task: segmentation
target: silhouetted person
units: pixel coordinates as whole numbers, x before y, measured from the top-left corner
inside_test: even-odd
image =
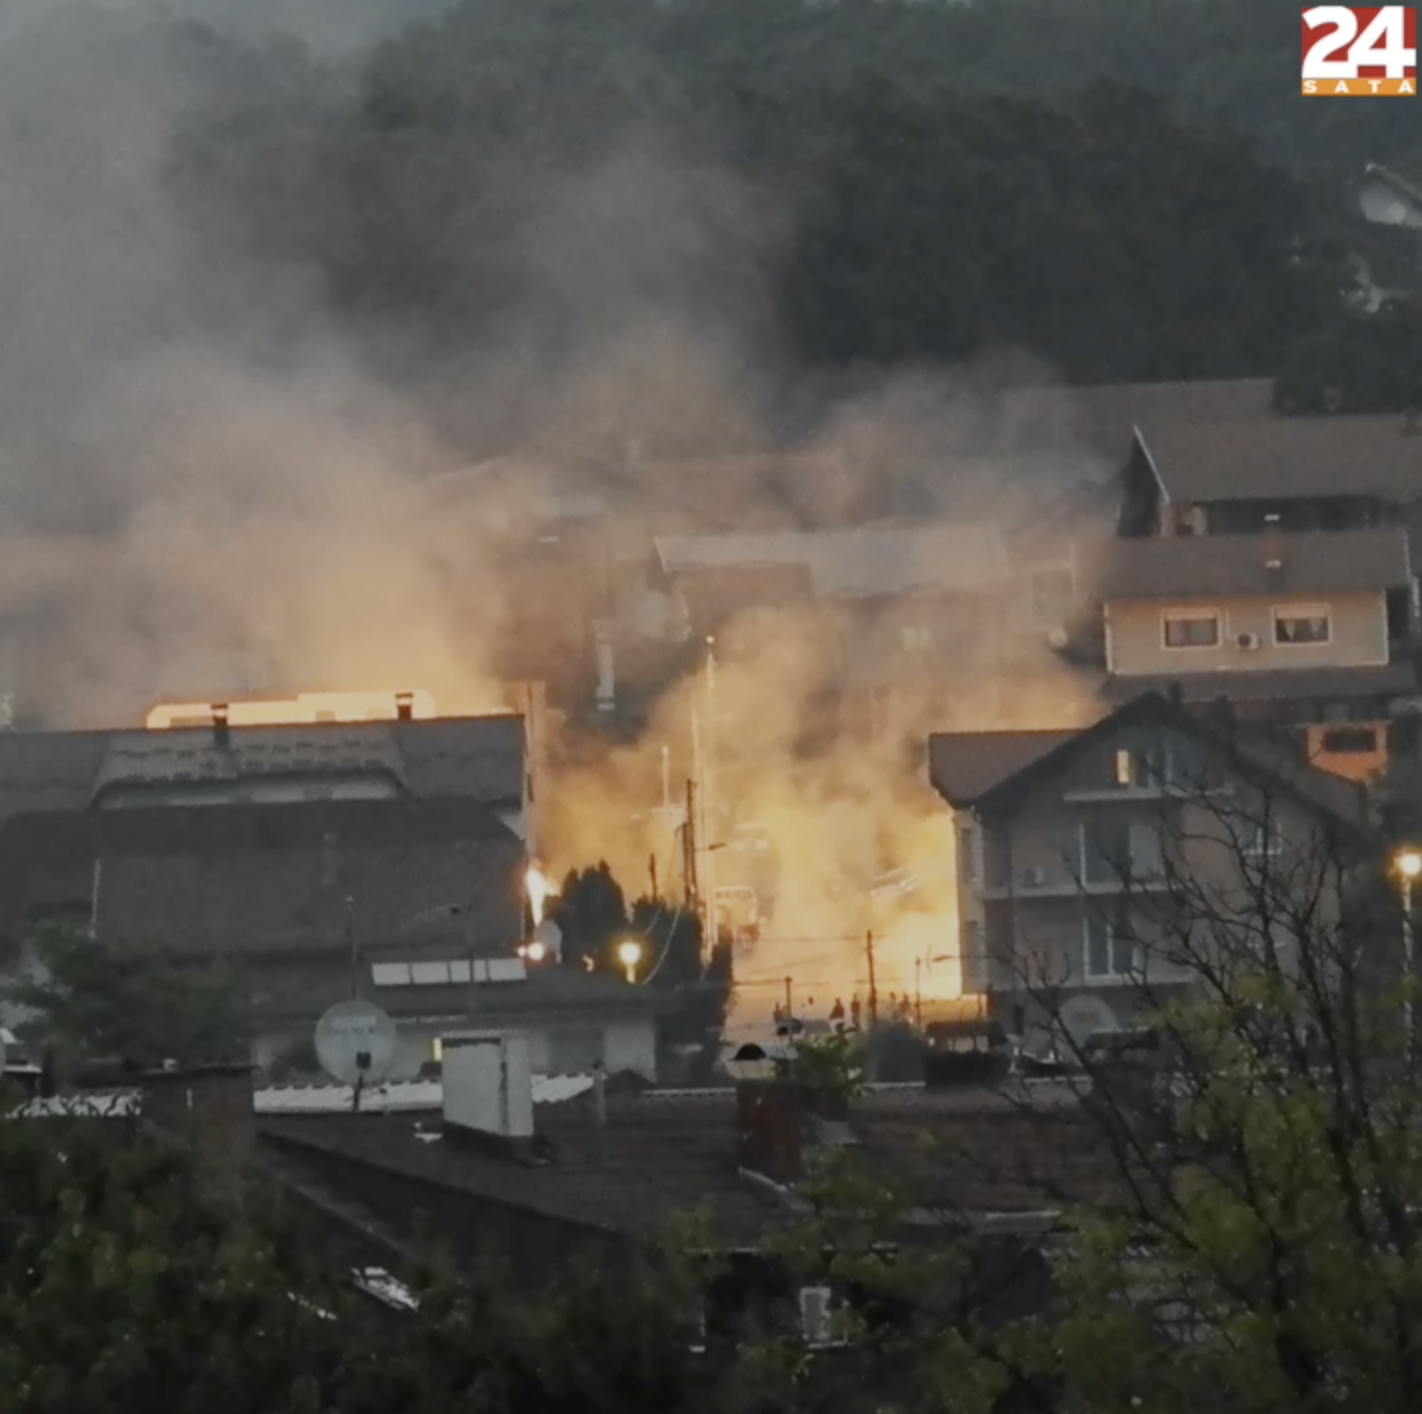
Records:
[[[830,1013],[830,1021],[842,1021],[845,1016],[845,1010],[844,1005],[841,999],[836,999]]]
[[[850,1011],[852,1024],[856,1029],[860,1027],[861,1023],[862,1007],[859,997],[857,995],[852,998]]]

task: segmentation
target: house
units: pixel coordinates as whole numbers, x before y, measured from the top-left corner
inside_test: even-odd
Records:
[[[349,986],[352,954],[411,941],[411,928],[433,911],[462,908],[465,955],[510,955],[525,935],[524,877],[534,810],[523,719],[516,716],[241,727],[230,725],[218,709],[210,726],[141,731],[22,733],[0,736],[0,936],[7,971],[27,967],[26,935],[38,920],[67,918],[87,928],[101,945],[141,942],[193,962],[221,958],[242,965],[260,996],[299,974],[310,986]]]
[[[1267,388],[1255,384],[1244,407],[1233,395],[1214,412],[1202,407],[1199,420],[1137,420],[1124,473],[1118,533],[1125,536],[1173,536],[1365,529],[1412,524],[1422,488],[1422,441],[1412,419],[1394,413],[1352,414],[1316,418],[1287,416],[1271,410]]]
[[[398,1025],[398,1042],[391,1080],[410,1080],[443,1058],[443,1037],[465,1030],[516,1032],[527,1039],[534,1071],[545,1076],[587,1075],[600,1066],[608,1073],[634,1075],[651,1084],[657,1080],[657,1020],[661,993],[649,987],[629,985],[623,978],[552,965],[532,965],[517,956],[476,956],[459,929],[450,928],[443,943],[429,941],[427,930],[414,947],[390,943],[363,950],[357,982],[359,994],[380,1006]],[[262,1025],[256,1061],[268,1066],[282,1054],[299,1054],[311,1039],[312,1027],[327,1006],[351,996],[349,975],[328,969],[315,972],[296,961],[265,968],[257,1005]]]
[[[1383,769],[1388,759],[1389,723],[1398,708],[1418,693],[1412,647],[1418,618],[1417,581],[1404,529],[1117,539],[1098,548],[1094,579],[1101,605],[1107,696],[1118,702],[1175,684],[1188,702],[1205,703],[1224,695],[1243,718],[1293,729],[1315,763],[1361,780]]]
[[[1225,890],[1242,930],[1255,929],[1246,863],[1262,861],[1265,868],[1366,837],[1368,804],[1364,787],[1317,768],[1274,740],[1190,710],[1180,701],[1147,692],[1083,731],[944,733],[930,738],[930,776],[935,787],[955,812],[959,881],[959,932],[965,991],[986,994],[989,1015],[1046,1048],[1062,1023],[1079,1043],[1091,1032],[1126,1029],[1171,997],[1186,995],[1198,980],[1188,903],[1201,890]]]

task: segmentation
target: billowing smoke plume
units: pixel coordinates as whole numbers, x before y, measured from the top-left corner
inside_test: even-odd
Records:
[[[134,723],[155,698],[289,690],[425,688],[447,714],[499,707],[501,663],[529,581],[512,590],[505,538],[546,488],[536,473],[551,461],[582,466],[587,489],[611,498],[608,561],[623,565],[654,532],[683,528],[813,525],[887,516],[1009,521],[1051,489],[1102,469],[1069,428],[1021,430],[1004,411],[1003,388],[1042,375],[1009,357],[964,373],[904,375],[832,400],[788,372],[767,319],[767,271],[791,213],[718,168],[688,165],[650,133],[627,134],[575,179],[511,172],[491,208],[520,213],[505,241],[481,248],[510,297],[435,356],[398,329],[341,326],[299,244],[242,239],[248,211],[179,194],[187,126],[244,78],[232,55],[189,27],[140,23],[136,5],[86,6],[75,0],[0,35],[0,532],[0,622],[8,623],[21,704],[51,725]],[[951,671],[867,738],[840,721],[843,665],[802,609],[768,609],[739,619],[720,640],[714,705],[700,669],[663,694],[640,744],[569,768],[544,786],[542,827],[555,869],[609,859],[635,895],[655,855],[663,889],[676,892],[679,854],[662,801],[664,747],[676,800],[695,769],[689,727],[695,705],[715,800],[708,867],[728,882],[766,855],[772,906],[761,944],[741,965],[747,1007],[792,984],[820,1007],[866,989],[866,936],[874,935],[880,993],[950,995],[957,990],[951,845],[946,812],[926,787],[921,752],[928,731],[974,725],[1049,725],[1091,710],[1066,670],[1016,671],[1008,694],[990,641],[952,644]],[[669,481],[665,459],[762,450],[791,426],[817,475],[777,487],[694,466]],[[317,162],[306,185],[277,202],[288,227],[335,221]],[[511,452],[524,459],[516,481],[454,472]],[[379,192],[400,221],[400,192]]]

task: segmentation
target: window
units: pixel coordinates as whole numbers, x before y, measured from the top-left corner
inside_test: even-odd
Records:
[[[419,986],[447,984],[450,979],[448,961],[421,961],[411,963],[409,967],[412,983]]]
[[[1166,784],[1168,752],[1163,741],[1148,741],[1121,747],[1114,752],[1113,777],[1115,785],[1124,789],[1156,789]]]
[[[1273,609],[1274,642],[1279,645],[1315,645],[1329,643],[1331,636],[1331,611],[1325,606],[1300,606]]]
[[[1169,611],[1163,614],[1163,643],[1166,648],[1177,649],[1217,647],[1221,638],[1220,616],[1217,611],[1209,610]]]
[[[1345,727],[1329,729],[1322,733],[1320,745],[1322,752],[1336,754],[1373,754],[1378,750],[1377,731],[1376,727]]]
[[[1270,817],[1260,821],[1248,822],[1240,832],[1240,842],[1243,853],[1249,857],[1260,858],[1276,857],[1282,852],[1283,842],[1278,820]]]
[[[1150,823],[1107,816],[1090,819],[1082,827],[1082,846],[1084,882],[1089,885],[1128,883],[1159,875],[1161,867],[1159,831]]]
[[[1115,979],[1129,977],[1140,971],[1137,945],[1124,921],[1088,912],[1085,922],[1085,974],[1088,979]]]
[[[411,984],[411,972],[410,965],[404,962],[386,963],[377,962],[372,965],[372,981],[376,987],[391,986],[407,986]]]

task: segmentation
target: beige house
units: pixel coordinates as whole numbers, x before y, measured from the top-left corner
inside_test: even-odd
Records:
[[[1098,580],[1109,692],[1118,700],[1176,683],[1187,700],[1202,702],[1225,696],[1251,718],[1285,718],[1304,727],[1305,743],[1314,762],[1356,779],[1367,778],[1387,763],[1387,725],[1398,703],[1416,691],[1410,635],[1417,620],[1417,585],[1403,528],[1316,532],[1122,538],[1103,547]]]
[[[1045,1045],[1050,1017],[1072,1029],[1078,1042],[1091,1032],[1122,1029],[1199,979],[1199,961],[1230,936],[1242,952],[1267,942],[1286,950],[1290,940],[1265,931],[1255,899],[1263,870],[1280,879],[1337,847],[1351,848],[1366,830],[1367,804],[1363,787],[1306,764],[1289,750],[1206,720],[1172,700],[1150,692],[1082,732],[941,733],[930,738],[930,778],[956,814],[959,862],[959,927],[965,991],[986,994],[990,1012],[1017,1035],[1033,1034]],[[1208,909],[1218,927],[1203,928]]]

